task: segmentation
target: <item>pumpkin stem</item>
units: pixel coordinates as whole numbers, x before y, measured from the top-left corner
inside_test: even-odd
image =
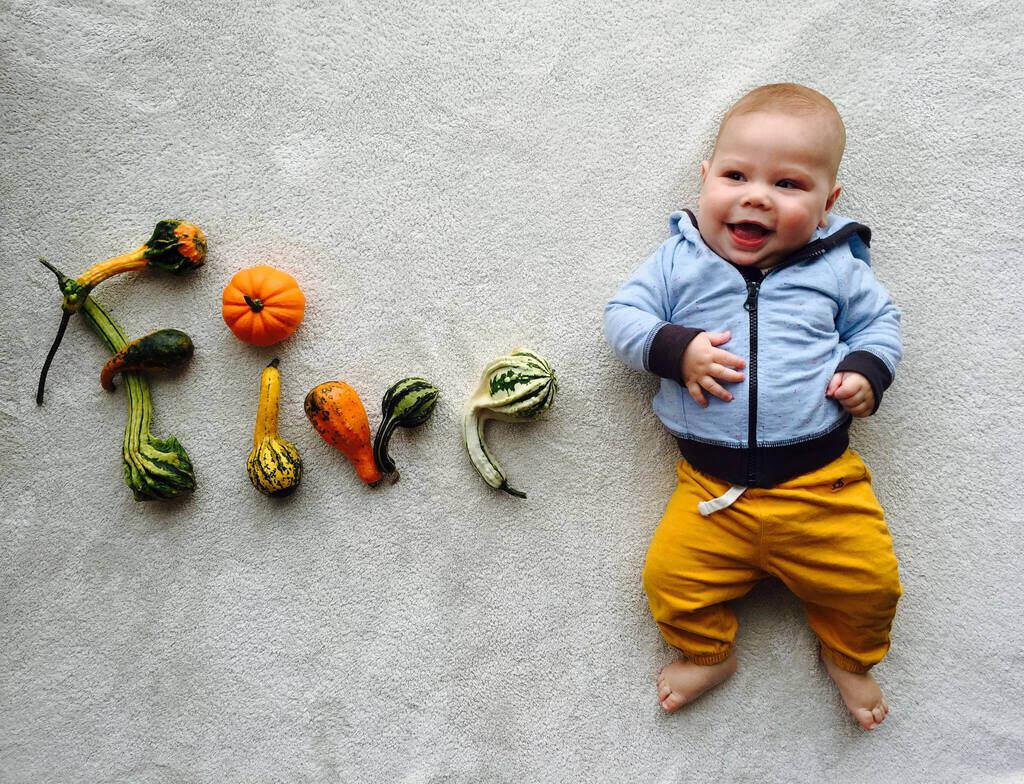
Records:
[[[245,294],[244,299],[254,313],[260,312],[264,308],[264,304],[259,298],[255,299],[251,298],[249,294]]]
[[[49,368],[65,333],[67,325],[73,312],[67,311],[63,311],[59,328],[56,336],[47,356],[42,369],[37,390],[36,398],[37,406],[41,406],[43,402],[45,383]]]

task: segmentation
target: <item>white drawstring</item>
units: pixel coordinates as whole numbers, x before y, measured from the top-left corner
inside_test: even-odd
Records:
[[[724,494],[716,498],[698,503],[698,510],[701,515],[707,517],[713,513],[729,507],[748,489],[744,486],[732,485]]]

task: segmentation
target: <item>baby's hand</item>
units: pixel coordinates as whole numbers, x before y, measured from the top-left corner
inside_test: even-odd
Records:
[[[685,385],[694,401],[706,408],[708,404],[703,393],[704,390],[726,402],[733,400],[733,396],[714,379],[730,382],[739,382],[745,378],[742,374],[731,368],[742,369],[746,362],[741,358],[717,347],[729,341],[732,334],[728,331],[718,333],[703,332],[697,335],[688,345],[682,358],[682,374]]]
[[[855,417],[861,418],[870,416],[873,411],[875,401],[873,391],[866,377],[856,372],[848,371],[834,374],[826,390],[826,397],[832,397]]]

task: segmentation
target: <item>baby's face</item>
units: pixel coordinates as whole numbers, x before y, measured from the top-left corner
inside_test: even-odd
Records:
[[[698,205],[698,226],[703,239],[718,255],[739,265],[770,268],[807,243],[817,227],[826,225],[827,215],[840,191],[835,182],[835,170],[838,164],[838,137],[826,118],[818,115],[792,116],[767,110],[731,117],[721,132],[712,160],[703,162],[701,169],[702,183]]]

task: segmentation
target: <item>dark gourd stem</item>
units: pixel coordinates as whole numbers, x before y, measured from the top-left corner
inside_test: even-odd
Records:
[[[280,361],[278,357],[275,357],[268,365],[267,367],[272,367],[277,368],[279,365],[279,361]]]
[[[507,481],[502,483],[500,489],[509,494],[519,498],[525,499],[527,496],[524,492],[517,490],[508,485]]]
[[[244,298],[245,301],[254,313],[260,312],[264,307],[264,303],[258,298],[254,300],[251,296],[245,293]]]
[[[58,283],[62,286],[67,279],[65,275],[48,262],[45,258],[40,257],[38,260],[52,272],[54,273],[58,280]]]
[[[396,467],[388,453],[388,447],[390,439],[397,425],[397,421],[390,417],[379,429],[376,436],[373,449],[375,461],[381,472],[386,474],[396,471]]]
[[[41,406],[43,402],[45,383],[49,368],[65,333],[66,329],[72,313],[64,310],[58,331],[44,363],[40,376],[36,397],[37,406]]]

